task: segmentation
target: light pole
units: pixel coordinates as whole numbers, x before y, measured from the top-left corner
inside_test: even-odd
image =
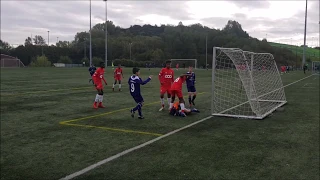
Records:
[[[91,0],[90,1],[90,26],[89,35],[90,35],[89,39],[90,43],[89,52],[90,56],[89,54],[90,58],[89,56],[90,60],[90,66],[92,66],[92,48],[91,33]]]
[[[307,22],[307,0],[306,1],[305,14],[305,18],[304,33],[304,40],[303,53],[302,68],[305,64],[306,60],[306,36]]]
[[[107,51],[108,53],[107,48],[107,33],[108,35],[107,28],[107,0],[103,0],[105,1],[105,65],[107,68],[107,63],[108,59],[107,61],[107,53],[108,55]]]
[[[206,62],[205,67],[208,71],[208,66],[207,63],[208,65],[207,60],[207,34],[206,37]],[[195,68],[197,68],[196,66]]]
[[[130,61],[131,59],[131,51],[132,43],[133,42],[129,43],[130,51]]]
[[[51,31],[47,31],[48,33],[48,47],[49,45],[49,32]]]
[[[57,44],[59,41],[59,37],[57,37]]]

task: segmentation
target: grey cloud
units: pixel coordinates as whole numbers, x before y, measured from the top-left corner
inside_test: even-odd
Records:
[[[271,5],[270,4],[268,1],[264,0],[253,0],[247,1],[239,0],[230,1],[233,3],[237,6],[241,8],[256,8],[254,9],[261,8],[267,8]]]
[[[223,28],[226,24],[228,20],[235,20],[239,22],[244,30],[248,32],[250,36],[261,38],[265,38],[266,36],[270,39],[278,40],[282,39],[286,39],[290,41],[292,37],[296,36],[297,34],[302,35],[304,32],[304,11],[302,11],[289,18],[285,18],[278,20],[273,20],[266,18],[259,17],[253,18],[249,18],[244,14],[234,14],[232,18],[226,18],[216,17],[206,18],[201,20],[203,24],[209,25],[210,27],[219,28]],[[308,17],[307,28],[307,37],[319,37],[319,1],[313,1],[309,3]],[[266,27],[266,30],[259,30],[259,25]],[[302,39],[298,39],[296,43],[302,42]]]

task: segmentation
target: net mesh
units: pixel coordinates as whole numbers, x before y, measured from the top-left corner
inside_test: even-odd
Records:
[[[23,63],[18,59],[10,59],[2,58],[0,64],[1,62],[1,67],[4,68],[12,68],[21,67],[25,67]]]
[[[185,68],[185,69],[189,67],[190,66],[194,67],[196,70],[197,66],[197,60],[195,59],[170,59],[172,63],[172,67],[176,68],[178,63],[178,67],[181,68]]]
[[[214,64],[215,64],[215,68],[213,68],[213,85],[212,114],[216,115],[236,117],[251,118],[261,119],[272,112],[278,107],[282,106],[286,101],[282,81],[276,65],[272,55],[268,53],[256,53],[243,51],[240,49],[217,48]]]
[[[319,75],[320,73],[320,61],[316,62],[314,62],[316,61],[312,62],[312,68],[311,66],[312,70],[312,74]]]

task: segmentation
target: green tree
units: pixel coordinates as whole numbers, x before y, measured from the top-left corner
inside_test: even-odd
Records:
[[[30,65],[32,67],[50,67],[51,65],[51,63],[46,56],[36,56],[38,57],[34,58]]]
[[[82,58],[81,62],[85,62],[85,65],[88,66],[89,66],[89,59],[85,57],[86,58]]]
[[[103,59],[98,57],[93,57],[92,60],[92,64],[96,66],[100,66],[100,62],[103,62]]]
[[[60,56],[58,63],[71,64],[72,64],[72,60],[67,56]]]
[[[33,38],[33,40],[35,45],[46,45],[45,39],[41,36],[37,35]]]

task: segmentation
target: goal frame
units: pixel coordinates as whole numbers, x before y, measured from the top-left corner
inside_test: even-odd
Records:
[[[317,63],[318,65],[317,69],[318,68],[320,68],[320,61],[312,61],[311,64],[311,70],[313,75],[320,75],[320,69],[315,70],[316,66]]]
[[[253,78],[252,78],[253,60],[253,55],[256,54],[267,54],[272,56],[272,58],[274,66],[277,67],[276,63],[272,54],[268,53],[257,53],[246,51],[244,51],[239,48],[229,48],[213,47],[212,71],[212,82],[211,103],[211,115],[213,116],[230,117],[235,118],[256,119],[261,120],[272,113],[273,112],[280,107],[281,107],[287,103],[287,102],[285,95],[284,88],[281,77],[280,81],[283,87],[275,89],[267,93],[261,95],[257,97],[256,98],[258,102],[268,101],[271,102],[278,102],[279,104],[271,109],[265,113],[261,115],[251,116],[244,115],[224,114],[226,112],[232,109],[234,109],[252,101],[252,99],[248,98],[248,100],[242,103],[236,105],[228,109],[226,109],[218,113],[215,113],[214,108],[214,97],[215,85],[216,65],[217,51],[218,49],[223,50],[223,49],[228,50],[232,50],[244,52],[251,53],[250,66],[247,62],[247,66],[250,67],[250,76],[251,80],[250,85],[250,97],[252,91],[251,87],[251,83],[253,83],[253,89],[254,87]],[[281,89],[282,89],[284,96],[284,100],[274,101],[276,100],[260,100],[257,98],[259,98],[272,93]],[[281,76],[279,71],[278,68],[276,68],[277,72],[277,74],[279,77]],[[242,81],[242,86],[244,86]]]
[[[18,68],[25,67],[25,66],[21,60],[17,58],[7,55],[3,54],[1,54],[1,58],[0,65],[1,68]],[[18,66],[5,66],[6,62],[5,64],[5,61],[12,62],[16,62]]]
[[[197,69],[197,59],[170,59],[171,63],[173,61],[195,61],[195,64],[193,68],[196,69]]]

